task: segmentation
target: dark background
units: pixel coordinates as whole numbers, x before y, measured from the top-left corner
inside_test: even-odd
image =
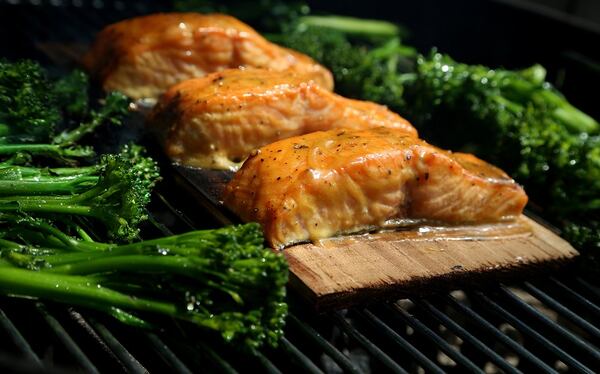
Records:
[[[459,61],[511,68],[522,68],[539,62],[549,70],[548,78],[576,105],[595,117],[600,119],[600,108],[597,91],[600,81],[600,0],[533,0],[527,1],[505,0],[452,0],[392,1],[384,0],[354,1],[338,0],[309,1],[313,10],[364,17],[379,18],[401,23],[409,32],[406,42],[417,47],[420,52],[426,53],[434,46]],[[95,33],[106,24],[138,14],[170,9],[170,2],[157,0],[135,1],[74,0],[0,0],[0,23],[4,32],[0,33],[0,56],[9,58],[30,57],[44,61],[48,57],[38,49],[40,42],[68,42],[84,49]]]
[[[548,69],[550,81],[557,85],[574,104],[598,118],[600,114],[597,88],[600,83],[600,15],[597,23],[548,7],[522,1],[500,1],[464,0],[444,1],[432,0],[395,2],[374,0],[368,2],[340,1],[313,1],[314,8],[364,17],[383,18],[403,24],[410,33],[406,42],[415,46],[424,54],[434,46],[461,62],[511,68],[522,68],[538,62]],[[591,1],[600,7],[600,0]]]

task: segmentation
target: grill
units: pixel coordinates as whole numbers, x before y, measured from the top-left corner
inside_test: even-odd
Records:
[[[200,332],[167,320],[155,331],[145,331],[125,326],[95,312],[32,300],[0,298],[0,369],[16,372],[176,372],[183,373],[209,371],[224,372],[297,372],[326,373],[392,372],[397,373],[488,372],[575,372],[594,373],[600,365],[600,286],[592,274],[578,274],[575,266],[560,273],[510,284],[488,285],[450,292],[440,291],[434,297],[406,299],[321,314],[315,312],[291,289],[289,297],[290,311],[285,336],[278,347],[245,354],[208,338]],[[12,38],[10,42],[0,39],[0,49],[5,56],[37,58],[59,68],[68,67],[74,52],[104,24],[137,14],[160,10],[164,6],[155,1],[138,4],[121,1],[23,1],[0,1],[0,22],[5,28],[2,38]],[[160,185],[151,206],[151,219],[144,231],[148,235],[179,233],[191,229],[215,227],[221,224],[206,209],[183,178],[164,165],[165,179]],[[123,139],[140,136],[133,122]]]

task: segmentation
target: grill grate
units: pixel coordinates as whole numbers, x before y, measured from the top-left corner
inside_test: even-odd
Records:
[[[516,284],[456,291],[425,299],[416,298],[317,315],[292,293],[289,298],[291,313],[284,338],[278,348],[269,348],[249,354],[241,354],[234,349],[205,339],[201,333],[167,320],[159,331],[147,332],[124,326],[100,314],[54,304],[28,300],[0,298],[0,369],[25,372],[49,371],[122,372],[169,372],[186,373],[202,371],[239,372],[308,372],[312,373],[407,372],[504,372],[509,373],[532,372],[594,372],[600,365],[600,289],[597,280],[566,273],[557,278],[549,277]],[[139,6],[120,1],[92,1],[87,7],[83,1],[0,1],[0,20],[5,27],[17,27],[11,33],[18,47],[9,49],[0,38],[0,49],[10,57],[33,57],[61,66],[72,64],[74,48],[47,48],[52,42],[86,42],[104,24],[134,15],[160,9],[158,2]],[[167,175],[152,203],[149,233],[170,234],[200,227],[214,227],[220,224],[178,186],[174,175]]]
[[[464,371],[476,373],[496,369],[512,373],[529,371],[554,372],[568,368],[578,372],[592,373],[600,362],[597,346],[598,339],[591,330],[583,330],[569,320],[553,320],[546,314],[563,315],[553,308],[542,311],[525,288],[500,287],[496,289],[477,290],[430,299],[403,300],[396,303],[377,305],[364,309],[346,310],[318,316],[303,308],[293,304],[285,338],[279,348],[265,351],[243,359],[229,360],[236,353],[222,346],[209,350],[207,344],[188,339],[172,344],[179,337],[167,331],[152,333],[132,330],[89,312],[85,313],[51,304],[46,305],[25,300],[3,300],[0,323],[4,337],[2,349],[26,360],[32,368],[66,366],[92,372],[104,371],[111,368],[129,372],[145,372],[147,368],[161,368],[182,373],[197,371],[209,365],[226,372],[246,371],[245,360],[253,361],[251,367],[272,373],[294,371],[322,372],[358,372],[383,369],[393,372],[413,372],[420,367],[429,372]],[[587,287],[577,288],[574,281],[571,296],[583,298]],[[595,326],[598,320],[581,316],[580,320]],[[545,305],[559,302],[546,294]],[[41,317],[36,321],[24,317],[35,313]],[[207,357],[197,358],[190,357],[201,352]],[[536,325],[546,327],[535,330]]]

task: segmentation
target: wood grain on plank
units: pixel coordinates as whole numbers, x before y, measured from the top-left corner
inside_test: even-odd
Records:
[[[525,270],[533,270],[564,263],[575,258],[579,253],[568,243],[547,229],[526,217],[522,217],[523,222],[531,227],[531,232],[524,234],[468,240],[457,238],[436,239],[426,238],[406,238],[402,233],[394,232],[357,236],[351,239],[334,239],[315,244],[297,245],[284,250],[292,273],[292,284],[313,302],[318,309],[339,308],[361,303],[367,303],[375,299],[388,298],[423,292],[431,292],[437,288],[447,289],[462,282],[478,282],[482,280],[521,274]]]

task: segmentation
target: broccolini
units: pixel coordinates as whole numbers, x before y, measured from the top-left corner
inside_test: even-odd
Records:
[[[27,60],[11,63],[0,59],[0,145],[11,143],[43,143],[49,141],[51,136],[54,132],[57,124],[61,118],[60,112],[55,104],[55,98],[52,92],[52,86],[41,67],[37,63]]]
[[[281,335],[287,308],[284,301],[287,278],[287,265],[283,256],[264,248],[261,230],[257,224],[234,226],[213,230],[195,231],[173,236],[121,245],[95,242],[88,238],[76,238],[61,231],[45,220],[24,215],[2,213],[0,223],[5,229],[0,240],[0,292],[26,296],[83,306],[105,312],[126,323],[144,327],[151,326],[152,315],[162,315],[188,322],[219,334],[226,342],[241,343],[248,348],[256,348],[264,343],[275,345]]]
[[[482,66],[461,64],[444,55],[433,53],[429,58],[419,57],[414,80],[407,81],[404,112],[416,123],[423,137],[444,147],[469,151],[502,167],[525,186],[533,202],[541,206],[546,217],[566,229],[564,235],[582,248],[598,246],[598,213],[600,206],[600,124],[571,105],[561,94],[545,81],[545,70],[539,65],[520,71],[493,69]]]
[[[493,69],[482,66],[457,63],[448,56],[433,52],[429,57],[419,57],[400,44],[397,36],[382,42],[368,44],[353,39],[352,34],[322,27],[292,28],[273,36],[274,40],[286,46],[306,53],[332,70],[335,77],[336,91],[347,96],[378,102],[407,117],[418,129],[421,137],[437,145],[450,149],[471,152],[500,166],[524,185],[534,204],[543,209],[544,216],[563,230],[563,235],[581,249],[600,247],[600,221],[597,216],[600,205],[600,126],[598,122],[573,106],[545,80],[546,71],[540,64],[520,71]]]
[[[0,170],[0,212],[24,212],[47,215],[51,214],[90,217],[104,224],[110,237],[114,239],[131,240],[137,236],[139,223],[147,218],[145,208],[150,199],[150,193],[159,176],[158,169],[154,161],[147,158],[139,157],[133,161],[126,153],[118,155],[103,155],[99,164],[88,168],[79,168],[80,174],[64,169],[59,170],[63,175],[54,175],[44,169],[8,167]],[[3,179],[2,171],[7,171]],[[29,173],[29,177],[22,176]],[[91,175],[96,172],[97,176]]]
[[[103,123],[120,124],[128,109],[128,98],[117,92],[109,93],[97,111],[90,110],[88,103],[89,99],[87,94],[88,86],[87,76],[80,72],[74,72],[59,81],[51,81],[38,63],[26,60],[10,62],[0,60],[0,156],[9,157],[22,153],[52,158],[63,163],[75,163],[76,159],[93,157],[94,153],[92,148],[76,144],[83,136],[92,132]]]

